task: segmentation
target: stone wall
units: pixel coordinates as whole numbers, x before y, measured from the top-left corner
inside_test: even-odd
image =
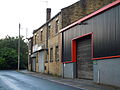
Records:
[[[61,13],[58,14],[58,15],[53,18],[55,19],[53,19],[47,24],[50,25],[50,37],[48,39],[48,61],[49,62],[45,63],[45,67],[46,67],[45,73],[47,73],[55,75],[61,76],[62,72],[61,74],[61,68],[62,70],[61,65],[62,65],[61,60],[61,34],[58,32],[57,34],[55,31],[55,24],[58,19],[59,22],[58,27],[58,31],[61,29],[61,24],[62,26],[61,21]],[[55,58],[55,47],[58,46],[59,48],[59,61],[56,61]],[[53,48],[53,60],[51,63],[50,60],[50,48]]]
[[[67,7],[66,7],[61,10],[62,16],[62,28],[63,28],[69,25],[83,17],[97,10],[114,1],[117,1],[115,0],[81,0],[77,2]]]
[[[45,42],[46,41],[46,25],[44,25],[40,28],[38,30],[36,30],[36,32],[34,32],[34,34],[33,34],[33,47],[34,45],[45,45],[47,43]],[[39,52],[35,52],[36,53],[36,72],[39,72],[38,68],[39,68],[38,60],[39,60],[38,54],[39,55]],[[46,52],[44,51],[44,54],[46,54]],[[42,37],[42,40],[41,40],[41,37]],[[41,32],[43,33],[41,34]],[[41,35],[42,35],[42,36]],[[36,42],[36,43],[35,42]],[[45,58],[45,57],[44,58]]]

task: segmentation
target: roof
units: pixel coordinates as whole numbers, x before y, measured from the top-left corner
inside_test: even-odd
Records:
[[[118,0],[114,1],[114,2],[109,4],[102,8],[86,16],[71,24],[64,28],[59,31],[62,32],[63,32],[76,25],[79,24],[84,21],[97,15],[115,6],[119,4],[120,4],[120,0]]]
[[[33,36],[26,39],[31,40],[33,37]]]

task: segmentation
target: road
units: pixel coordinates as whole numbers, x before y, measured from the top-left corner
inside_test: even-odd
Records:
[[[12,71],[8,70],[0,70],[0,90],[83,90],[81,89],[70,86],[66,86],[68,85],[61,84],[54,82],[44,79],[36,77],[29,75],[14,71],[10,70]]]

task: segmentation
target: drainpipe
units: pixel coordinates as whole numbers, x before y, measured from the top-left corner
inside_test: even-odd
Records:
[[[45,45],[47,50],[46,51],[47,57],[46,57],[48,65],[48,75],[49,73],[49,59],[48,54],[49,56],[48,44],[48,25],[49,23],[47,21],[46,27],[47,25],[46,29],[47,27],[46,32],[46,45]]]
[[[65,63],[63,63],[63,73],[62,78],[64,78],[64,71]]]
[[[45,25],[47,25],[46,36],[46,45],[45,45],[47,50],[46,53],[47,53],[48,65],[48,75],[49,73],[49,61],[48,57],[49,59],[48,54],[49,54],[48,51],[49,51],[48,48],[48,25],[49,23],[48,22],[51,18],[51,8],[47,8],[46,11],[46,20],[47,24]]]
[[[46,44],[45,42],[46,46],[45,44],[46,51],[45,49],[46,55],[46,57],[48,65],[48,75],[49,73],[49,61],[48,57],[49,59],[48,54],[49,54],[48,51],[49,53],[48,46],[48,22],[46,25],[47,30],[46,28]],[[46,67],[46,69],[47,69],[47,68]]]
[[[97,83],[100,83],[100,69],[98,69],[98,76]]]
[[[61,66],[63,67],[62,78],[64,78],[64,72],[65,62],[64,64],[62,60],[63,58],[63,33],[61,31],[61,61],[63,65]]]

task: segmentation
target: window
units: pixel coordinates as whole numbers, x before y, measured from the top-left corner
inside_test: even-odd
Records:
[[[55,51],[55,60],[58,61],[59,61],[59,48],[60,47],[56,46]]]
[[[55,27],[55,33],[58,33],[58,28],[59,20],[56,20]]]
[[[37,35],[35,33],[35,45],[36,43]]]
[[[48,55],[49,57],[47,50],[46,52],[45,59],[45,63],[48,63]]]
[[[53,48],[50,48],[50,62],[53,62]]]
[[[40,38],[42,42],[43,39],[43,31],[41,29],[41,35]]]

